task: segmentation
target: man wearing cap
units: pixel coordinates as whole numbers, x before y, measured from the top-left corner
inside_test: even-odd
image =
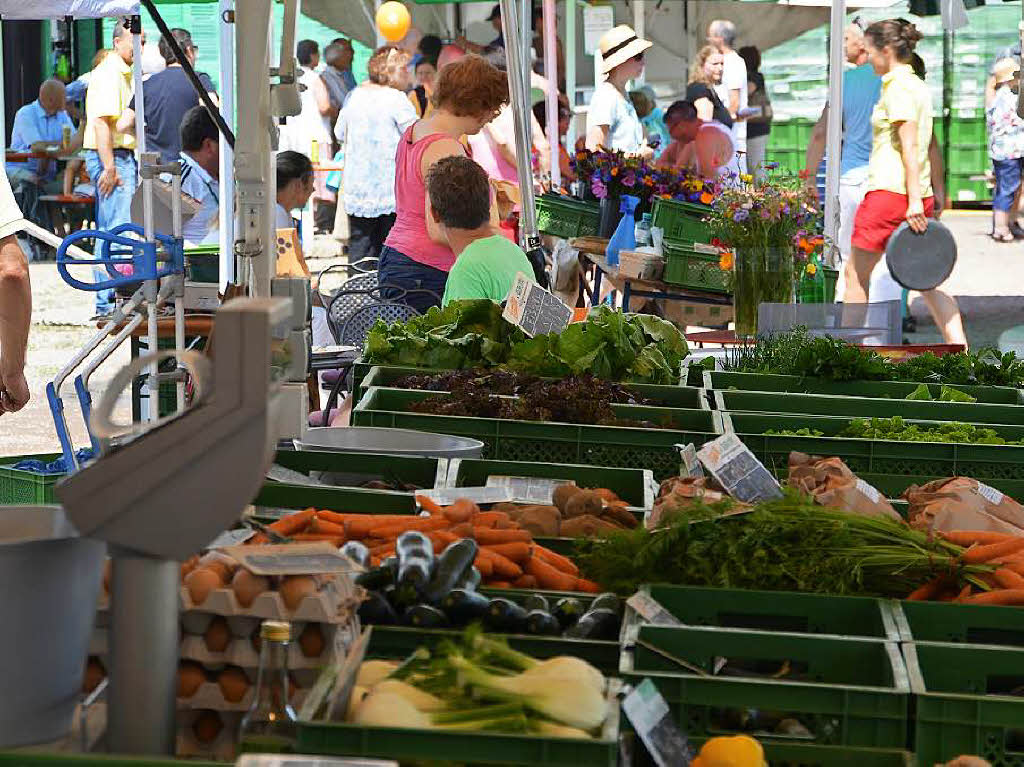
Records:
[[[716,93],[728,109],[733,120],[732,130],[740,155],[740,168],[746,173],[746,132],[745,111],[748,105],[748,82],[746,65],[743,59],[735,50],[736,26],[729,20],[714,20],[709,24],[707,41],[723,55],[723,74],[721,83],[714,86]]]
[[[998,242],[1008,243],[1015,241],[1015,235],[1021,231],[1017,221],[1018,206],[1016,202],[1019,196],[1024,172],[1024,122],[1017,113],[1019,82],[1017,73],[1019,63],[1010,57],[997,62],[994,68],[993,78],[995,82],[994,94],[986,109],[986,118],[990,157],[992,161],[995,179],[995,188],[992,201],[993,219],[993,230],[990,236]]]
[[[482,56],[499,69],[506,70],[505,53],[505,45],[503,36],[500,5],[495,4],[487,18],[497,33],[497,37],[485,46],[470,41],[463,36],[458,37],[454,43],[466,51]]]
[[[632,154],[651,156],[652,152],[645,142],[642,124],[628,95],[627,84],[641,75],[644,69],[644,51],[651,47],[652,43],[638,38],[633,29],[627,25],[619,25],[605,33],[599,41],[603,74],[607,78],[595,87],[587,114],[586,148],[594,152],[602,148]]]

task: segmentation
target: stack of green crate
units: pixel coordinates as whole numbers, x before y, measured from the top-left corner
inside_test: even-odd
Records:
[[[766,161],[778,163],[780,173],[798,174],[805,166],[807,148],[815,123],[809,119],[796,118],[788,120],[773,122],[766,152]]]
[[[990,164],[988,153],[986,126],[984,112],[979,109],[962,109],[955,112],[950,125],[947,177],[948,188],[947,192],[952,202],[983,202],[991,199],[991,188],[986,177]]]

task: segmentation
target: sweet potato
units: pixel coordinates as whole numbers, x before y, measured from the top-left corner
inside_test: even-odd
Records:
[[[626,507],[625,505],[620,502],[607,505],[600,517],[604,519],[626,529],[631,529],[636,527],[640,524],[638,520]]]
[[[515,520],[520,528],[527,531],[536,536],[553,537],[559,535],[559,527],[561,520],[561,514],[555,506],[528,506],[518,510]]]
[[[574,495],[566,504],[563,515],[565,519],[588,515],[597,517],[602,513],[604,506],[603,502],[600,496],[592,491],[581,491]]]
[[[561,535],[567,537],[599,537],[608,532],[620,530],[620,526],[611,523],[592,515],[587,514],[564,520],[561,525],[560,530]]]
[[[591,491],[598,495],[606,504],[610,504],[621,503],[621,499],[611,490],[604,488],[598,488]]]
[[[573,497],[583,491],[573,484],[565,484],[557,487],[553,493],[553,504],[564,514],[566,506]]]

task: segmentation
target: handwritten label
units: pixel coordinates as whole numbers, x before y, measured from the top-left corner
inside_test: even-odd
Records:
[[[731,496],[744,503],[755,503],[780,498],[784,495],[778,482],[764,466],[743,443],[736,434],[730,433],[705,444],[698,452],[699,459]]]
[[[645,679],[626,696],[622,703],[623,710],[658,767],[687,767],[695,756],[685,734],[681,732],[673,719],[668,705],[650,679]]]
[[[440,488],[420,491],[416,493],[428,498],[438,504],[444,506],[449,505],[460,499],[468,499],[479,505],[513,502],[513,494],[510,487],[490,486],[474,487]]]
[[[488,487],[507,488],[512,495],[512,502],[548,505],[552,504],[554,491],[559,487],[565,485],[576,485],[573,480],[491,475],[486,480]]]
[[[980,495],[993,505],[999,505],[1005,497],[1003,493],[994,488],[983,483],[979,482],[978,485],[978,491]]]
[[[568,307],[556,296],[540,287],[532,278],[520,272],[506,300],[503,318],[519,327],[530,337],[548,333],[561,333],[568,325],[572,316],[572,310]]]
[[[258,575],[332,574],[358,572],[362,569],[330,543],[326,541],[321,542],[254,546],[236,546],[224,549],[224,552],[234,558],[242,566]]]
[[[665,626],[680,627],[685,625],[646,592],[637,592],[628,599],[626,603],[631,608],[646,622],[651,624]]]

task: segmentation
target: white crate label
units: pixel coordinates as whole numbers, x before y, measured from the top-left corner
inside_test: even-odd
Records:
[[[622,708],[654,760],[658,767],[687,767],[695,756],[685,734],[681,732],[674,721],[667,703],[650,679],[645,679],[633,689],[622,702]]]
[[[858,491],[869,499],[873,503],[878,503],[881,499],[881,495],[878,490],[862,479],[858,478],[856,483],[856,487]]]
[[[645,622],[657,625],[679,627],[684,625],[651,596],[643,592],[637,592],[628,599],[626,603],[642,617]]]
[[[217,549],[240,545],[255,535],[255,531],[247,528],[237,529],[224,531],[206,546],[207,549]]]
[[[979,482],[978,485],[978,490],[979,494],[993,505],[998,505],[1004,500],[1004,494],[996,489],[983,483]]]
[[[743,443],[736,434],[730,433],[704,444],[698,452],[698,456],[704,465],[732,497],[744,503],[753,503],[780,498],[783,494],[779,483],[764,466]]]
[[[460,499],[467,499],[479,505],[513,502],[513,495],[511,487],[486,486],[479,487],[440,488],[418,491],[416,495],[421,495],[426,497],[438,504],[444,506],[450,505]]]
[[[574,480],[510,476],[500,475],[490,475],[486,481],[487,487],[505,488],[512,494],[512,502],[531,504],[551,505],[553,501],[553,493],[559,487],[565,485],[575,485]]]
[[[257,575],[273,575],[328,574],[358,572],[363,570],[328,541],[319,542],[255,546],[235,546],[222,550],[235,559],[239,564]]]
[[[519,327],[530,337],[548,333],[561,333],[568,325],[572,317],[572,310],[556,296],[540,287],[532,278],[519,271],[513,286],[506,299],[506,304],[503,314],[503,318]]]

